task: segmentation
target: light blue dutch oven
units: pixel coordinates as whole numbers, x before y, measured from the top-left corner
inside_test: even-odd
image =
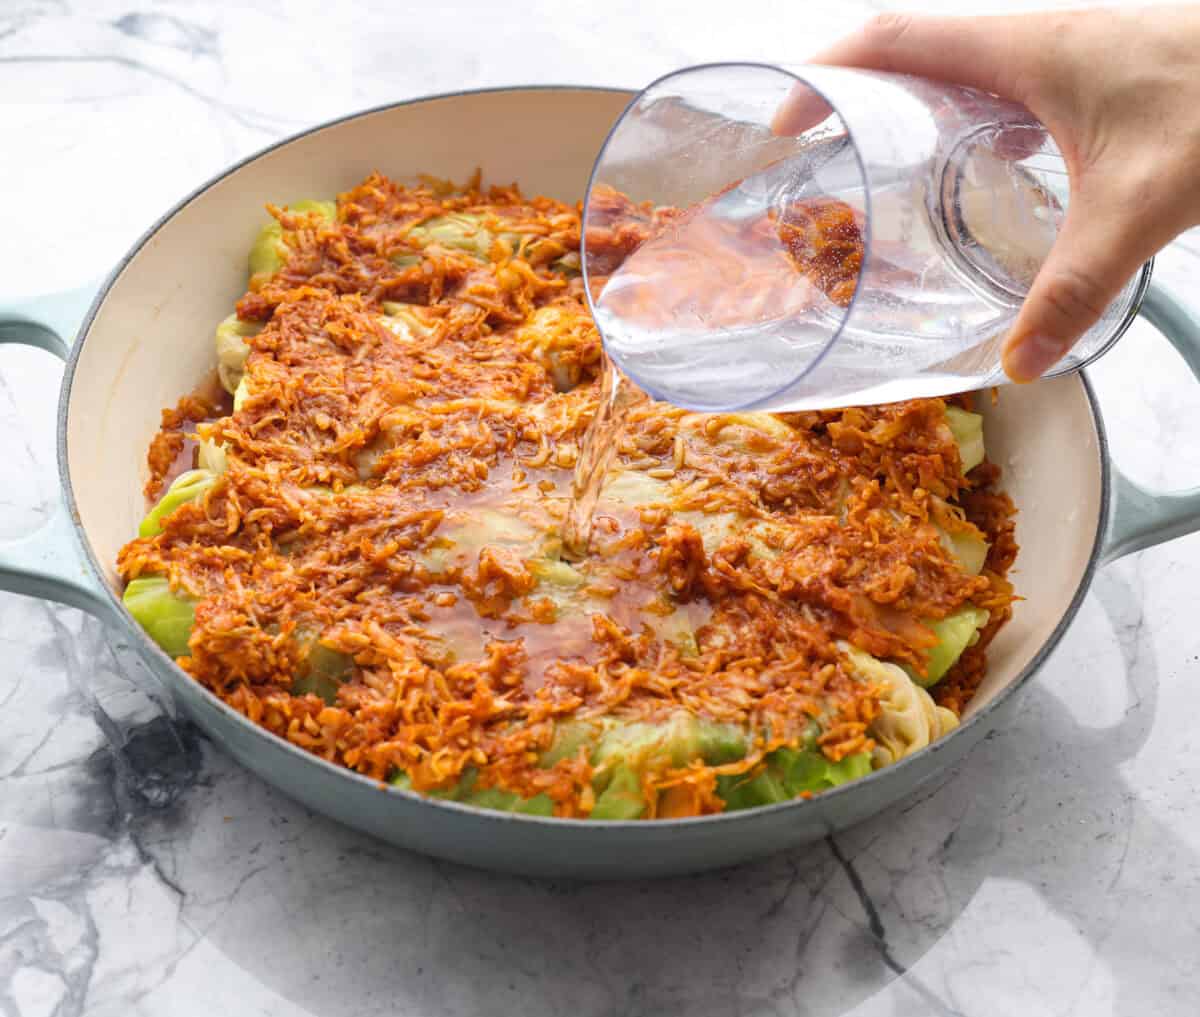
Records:
[[[482,165],[492,180],[518,180],[527,192],[581,198],[592,158],[631,94],[616,90],[521,88],[436,97],[373,110],[308,131],[228,169],[172,209],[143,236],[98,290],[0,304],[0,342],[35,345],[66,360],[56,435],[64,502],[51,522],[27,538],[0,548],[0,589],[78,606],[120,629],[169,688],[183,711],[242,764],[310,808],[399,845],[472,865],[527,874],[600,878],[681,873],[728,865],[826,836],[884,809],[960,759],[1007,716],[1021,687],[1046,658],[1071,622],[1098,566],[1126,553],[1200,529],[1200,491],[1166,494],[1145,490],[1124,477],[1109,461],[1099,408],[1082,374],[1004,391],[996,406],[985,409],[989,454],[1006,469],[1006,487],[1020,508],[1017,616],[992,646],[990,674],[957,731],[898,764],[816,798],[721,816],[650,822],[566,821],[482,811],[389,788],[313,757],[256,727],[192,681],[143,634],[121,605],[113,561],[144,513],[145,454],[162,407],[172,405],[213,368],[212,330],[245,288],[245,254],[262,219],[264,202],[336,195],[377,168],[399,178],[423,172],[461,180]],[[1140,312],[1174,344],[1194,373],[1200,373],[1200,324],[1192,313],[1152,283]]]

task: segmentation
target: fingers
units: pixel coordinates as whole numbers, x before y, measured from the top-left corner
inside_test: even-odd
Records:
[[[1009,17],[925,17],[903,14],[884,14],[874,17],[855,33],[841,40],[815,57],[811,62],[816,63],[905,73],[974,87],[1021,101],[1017,79],[1011,70],[1019,63],[1014,58],[1029,41],[1020,37],[1026,33],[1020,19]]]
[[[798,81],[774,115],[771,125],[772,132],[776,135],[785,137],[799,135],[820,123],[832,112],[832,108],[823,98],[804,83]]]
[[[894,14],[877,15],[856,32],[814,57],[810,63],[899,72],[967,85],[1022,101],[1018,77],[1012,72],[1017,62],[1011,58],[1015,47],[1030,45],[1018,36],[1022,30],[1017,19],[1006,17],[941,18]],[[776,113],[771,126],[776,135],[797,135],[821,122],[830,112],[829,104],[804,84],[798,82]]]
[[[1040,270],[1002,348],[1003,369],[1014,382],[1035,381],[1066,355],[1075,342],[1097,321],[1122,288],[1159,246],[1157,232],[1138,220],[1135,211],[1107,197],[1103,201],[1072,198],[1066,221],[1047,259]]]

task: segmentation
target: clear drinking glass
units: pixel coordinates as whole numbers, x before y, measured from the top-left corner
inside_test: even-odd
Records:
[[[1004,383],[999,347],[1058,231],[1069,199],[1066,166],[1051,137],[1026,109],[980,91],[901,75],[816,66],[789,68],[721,63],[682,70],[656,81],[634,100],[613,128],[596,162],[585,201],[583,263],[593,311],[607,351],[620,370],[656,398],[697,410],[820,408],[947,394]],[[1074,370],[1107,350],[1135,315],[1151,271],[1148,262],[1052,374]],[[772,134],[771,121],[792,90],[799,115],[794,137]]]

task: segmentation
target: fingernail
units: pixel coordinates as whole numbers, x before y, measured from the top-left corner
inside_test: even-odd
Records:
[[[1014,382],[1025,383],[1038,379],[1064,356],[1067,350],[1067,344],[1058,339],[1042,335],[1027,335],[1018,341],[1006,344],[1002,356],[1004,370]]]

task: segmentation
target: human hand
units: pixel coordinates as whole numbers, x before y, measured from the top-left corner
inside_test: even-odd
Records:
[[[883,14],[809,62],[911,74],[975,87],[1021,103],[1046,125],[1064,157],[1070,180],[1070,204],[1059,237],[1036,278],[1003,347],[1003,368],[1015,382],[1033,381],[1057,362],[1098,318],[1142,264],[1184,230],[1200,223],[1200,188],[1196,180],[1200,159],[1200,5],[1121,10],[1101,9],[1013,16],[941,18]],[[796,133],[808,125],[801,91],[777,112],[773,127],[778,134]]]

